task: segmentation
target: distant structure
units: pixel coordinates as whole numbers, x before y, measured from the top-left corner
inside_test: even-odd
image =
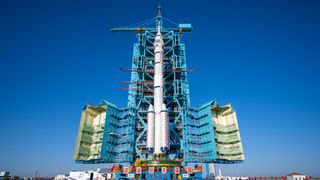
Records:
[[[105,171],[104,169],[100,169],[98,168],[97,170],[81,171],[70,171],[69,174],[65,175],[59,175],[55,176],[54,180],[88,180],[92,179],[96,180],[100,179],[102,180],[107,179],[105,180],[113,179],[111,178],[112,174],[111,171]]]
[[[0,180],[5,179],[9,179],[10,177],[9,173],[10,175],[10,172],[8,171],[1,171],[0,174]]]
[[[287,180],[307,180],[308,179],[307,175],[301,174],[302,173],[293,172],[291,174],[290,172],[287,176]]]
[[[173,22],[161,16],[161,9],[159,5],[157,17],[137,25],[121,28],[113,28],[110,32],[135,32],[138,40],[133,46],[132,69],[120,68],[125,72],[131,73],[131,79],[123,84],[128,84],[129,88],[121,88],[128,91],[128,107],[120,108],[104,100],[97,105],[86,104],[82,112],[80,124],[74,155],[74,160],[79,163],[121,163],[113,166],[114,178],[133,178],[140,179],[201,178],[202,170],[202,163],[210,164],[217,163],[239,163],[244,161],[244,157],[236,113],[231,104],[220,106],[213,100],[197,108],[192,107],[190,103],[188,78],[187,73],[195,71],[187,68],[185,46],[181,40],[182,34],[192,32],[192,24],[177,24],[172,28],[163,26],[163,22]],[[187,163],[195,163],[192,167]]]

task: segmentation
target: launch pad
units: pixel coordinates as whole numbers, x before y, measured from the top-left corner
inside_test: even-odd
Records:
[[[193,169],[189,167],[187,169],[183,167],[181,162],[168,159],[164,158],[164,159],[145,160],[143,161],[137,160],[134,166],[130,168],[125,167],[119,168],[118,167],[119,171],[115,170],[114,171],[114,178],[117,179],[125,178],[140,179],[196,179],[202,179],[202,166],[196,167],[198,168]],[[121,169],[125,169],[122,172]]]
[[[187,69],[185,45],[181,40],[182,34],[192,32],[192,24],[174,24],[175,27],[163,27],[163,21],[173,24],[171,21],[161,16],[160,6],[158,8],[158,14],[155,18],[132,27],[114,28],[110,32],[136,32],[137,40],[133,47],[132,67],[128,69],[121,66],[121,70],[131,74],[131,79],[122,83],[130,87],[120,89],[128,91],[128,105],[124,108],[120,108],[110,102],[103,100],[97,105],[87,104],[82,112],[79,130],[75,148],[74,159],[77,163],[93,164],[102,163],[110,163],[115,164],[113,170],[115,179],[127,178],[132,179],[176,179],[189,178],[202,179],[202,167],[215,163],[222,163],[227,164],[244,162],[244,157],[236,113],[231,104],[221,106],[213,100],[197,108],[192,107],[190,102],[189,91],[188,73],[193,73],[196,69]]]

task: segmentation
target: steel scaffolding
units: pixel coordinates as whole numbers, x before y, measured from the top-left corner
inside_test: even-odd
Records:
[[[188,69],[187,69],[185,53],[185,46],[180,40],[182,34],[164,29],[163,38],[165,46],[164,51],[164,101],[169,111],[170,123],[170,145],[171,149],[168,156],[174,159],[182,159],[184,147],[182,142],[183,140],[182,122],[185,117],[187,109],[186,107],[190,106],[189,87],[187,76]],[[147,130],[146,121],[147,110],[149,106],[153,101],[153,87],[152,89],[154,58],[153,44],[155,37],[156,31],[145,31],[145,32],[137,34],[138,41],[134,44],[131,74],[131,79],[129,86],[128,107],[137,110],[136,122],[135,145],[136,158],[143,160],[150,159],[154,156],[145,150],[146,144],[146,132]]]

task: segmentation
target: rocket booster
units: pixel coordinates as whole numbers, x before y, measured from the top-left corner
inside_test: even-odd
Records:
[[[154,109],[152,105],[150,105],[148,109],[147,116],[147,143],[146,141],[147,146],[147,150],[151,152],[155,151],[154,150]]]
[[[162,104],[161,117],[162,125],[161,132],[163,139],[162,137],[161,147],[161,151],[163,152],[167,152],[169,149],[169,118],[167,109],[165,104],[164,103]]]

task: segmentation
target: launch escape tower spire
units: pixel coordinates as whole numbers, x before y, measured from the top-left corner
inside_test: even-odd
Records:
[[[160,3],[157,8],[157,22],[158,32],[160,32],[162,27],[162,19],[161,12],[161,8]]]
[[[131,80],[123,83],[130,86],[121,90],[128,90],[128,107],[120,108],[104,100],[98,105],[87,104],[83,109],[80,124],[77,141],[75,149],[74,158],[78,163],[120,163],[149,162],[148,167],[156,164],[156,160],[164,157],[171,162],[194,163],[238,163],[243,161],[244,157],[236,114],[231,104],[220,106],[215,101],[211,101],[198,108],[191,107],[189,93],[189,85],[186,73],[195,71],[187,68],[185,46],[181,41],[182,34],[192,32],[192,24],[177,24],[161,16],[161,7],[157,6],[157,17],[133,26],[111,29],[111,32],[135,32],[138,40],[133,47],[132,68],[128,69],[121,67],[120,69],[131,74]],[[164,27],[162,22],[166,22],[178,27]]]

